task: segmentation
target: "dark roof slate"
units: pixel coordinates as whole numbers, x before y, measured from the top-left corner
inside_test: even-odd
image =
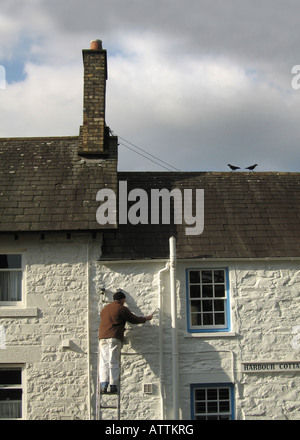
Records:
[[[169,254],[169,236],[175,236],[177,240],[177,258],[235,258],[300,257],[300,173],[260,172],[228,172],[152,173],[146,172],[132,173],[118,173],[119,180],[128,181],[128,190],[135,188],[145,189],[150,196],[150,188],[177,188],[204,189],[204,232],[199,236],[185,235],[184,225],[120,225],[117,231],[105,232],[102,259],[122,259],[167,258]]]
[[[99,204],[96,200],[97,191],[107,186],[116,190],[117,180],[116,172],[117,166],[117,137],[110,137],[110,154],[100,158],[83,157],[78,155],[78,148],[79,136],[73,137],[25,138],[0,138],[0,231],[18,232],[22,231],[93,230],[104,229],[96,222],[96,211]]]
[[[177,238],[177,258],[254,258],[277,257],[300,257],[300,173],[254,172],[117,172],[117,137],[110,137],[109,153],[101,157],[85,157],[78,155],[79,137],[35,138],[0,138],[0,232],[66,231],[85,230],[105,230],[101,260],[159,258],[167,258],[169,254],[168,242],[171,235]],[[96,200],[96,193],[103,188],[111,188],[117,193],[118,181],[126,181],[129,189],[143,188],[150,195],[151,189],[193,189],[204,189],[204,232],[199,236],[185,235],[185,225],[142,225],[120,224],[117,228],[112,225],[100,226],[96,220],[96,212],[99,204]]]

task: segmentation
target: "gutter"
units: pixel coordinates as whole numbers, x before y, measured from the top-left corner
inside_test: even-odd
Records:
[[[178,360],[178,340],[177,317],[177,309],[176,286],[176,241],[175,237],[170,237],[169,241],[170,255],[170,285],[171,307],[171,322],[172,344],[172,363],[173,385],[173,419],[178,421],[179,417],[179,383]]]
[[[88,236],[87,243],[87,249],[86,262],[87,266],[86,270],[87,282],[87,366],[88,370],[87,374],[88,378],[88,394],[87,398],[88,410],[88,420],[91,420],[91,388],[90,365],[90,356],[91,352],[90,345],[90,236]]]
[[[159,367],[160,389],[160,402],[161,414],[161,418],[163,421],[165,417],[164,412],[164,399],[165,395],[164,391],[165,387],[164,370],[164,364],[163,341],[163,325],[162,316],[163,318],[162,309],[162,273],[163,273],[169,270],[169,262],[167,262],[164,268],[158,272],[158,302],[159,324]]]

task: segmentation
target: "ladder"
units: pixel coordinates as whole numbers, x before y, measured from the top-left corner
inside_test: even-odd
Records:
[[[117,393],[112,393],[108,392],[104,394],[101,389],[100,382],[99,360],[100,352],[98,348],[97,376],[96,399],[96,420],[104,420],[104,410],[115,410],[115,417],[112,419],[120,420],[120,400],[121,392],[120,394],[121,378],[121,355],[119,360],[120,364],[120,374],[118,383],[117,388]]]

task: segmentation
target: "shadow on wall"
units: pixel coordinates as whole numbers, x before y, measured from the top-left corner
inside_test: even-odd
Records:
[[[121,372],[122,388],[122,417],[139,419],[154,418],[160,418],[161,414],[160,399],[160,379],[162,382],[165,418],[172,418],[173,391],[172,348],[170,309],[167,297],[165,299],[163,329],[163,356],[161,361],[159,349],[159,314],[155,313],[153,320],[142,324],[135,325],[126,323],[125,339],[122,349],[122,367]],[[232,381],[233,358],[231,353],[222,352],[222,356],[208,343],[197,338],[182,338],[179,330],[178,360],[179,378],[179,404],[183,418],[189,419],[191,412],[191,385],[228,382]],[[137,304],[134,298],[129,292],[122,289],[126,296],[126,304],[132,313],[138,316],[145,316],[144,312]],[[114,291],[105,291],[106,303],[112,302]],[[149,384],[151,392],[144,392]],[[179,326],[182,330],[182,323],[179,317]],[[163,364],[162,372],[160,363],[162,360]]]
[[[159,393],[158,378],[159,374],[158,325],[157,313],[156,318],[141,324],[131,324],[127,322],[125,326],[125,339],[122,347],[121,358],[122,363],[121,372],[121,398],[122,396],[121,408],[122,418],[127,418],[142,419],[154,417],[157,411],[144,413],[145,407],[140,403],[143,397],[157,400]],[[141,310],[133,296],[129,291],[122,289],[126,297],[126,301],[125,306],[133,313],[137,316],[144,316],[152,313],[147,310]],[[107,289],[102,297],[100,293],[99,315],[103,307],[113,301],[113,295],[117,289]],[[144,395],[144,384],[152,384],[152,394]],[[94,386],[96,383],[96,371],[93,372]],[[135,408],[134,413],[130,412]],[[98,323],[100,325],[100,316]],[[96,392],[96,385],[94,389]]]

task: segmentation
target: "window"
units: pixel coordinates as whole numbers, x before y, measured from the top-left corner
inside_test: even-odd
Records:
[[[0,367],[0,419],[22,419],[22,368],[20,367],[16,368]]]
[[[0,304],[9,303],[15,304],[18,302],[22,301],[22,268],[21,255],[11,254],[0,254]]]
[[[233,384],[223,384],[221,385],[191,385],[191,395],[192,411],[191,418],[194,420],[234,420],[234,405]]]
[[[190,332],[213,331],[229,331],[230,327],[229,317],[228,282],[227,269],[190,269],[187,271],[188,297],[188,329]]]

